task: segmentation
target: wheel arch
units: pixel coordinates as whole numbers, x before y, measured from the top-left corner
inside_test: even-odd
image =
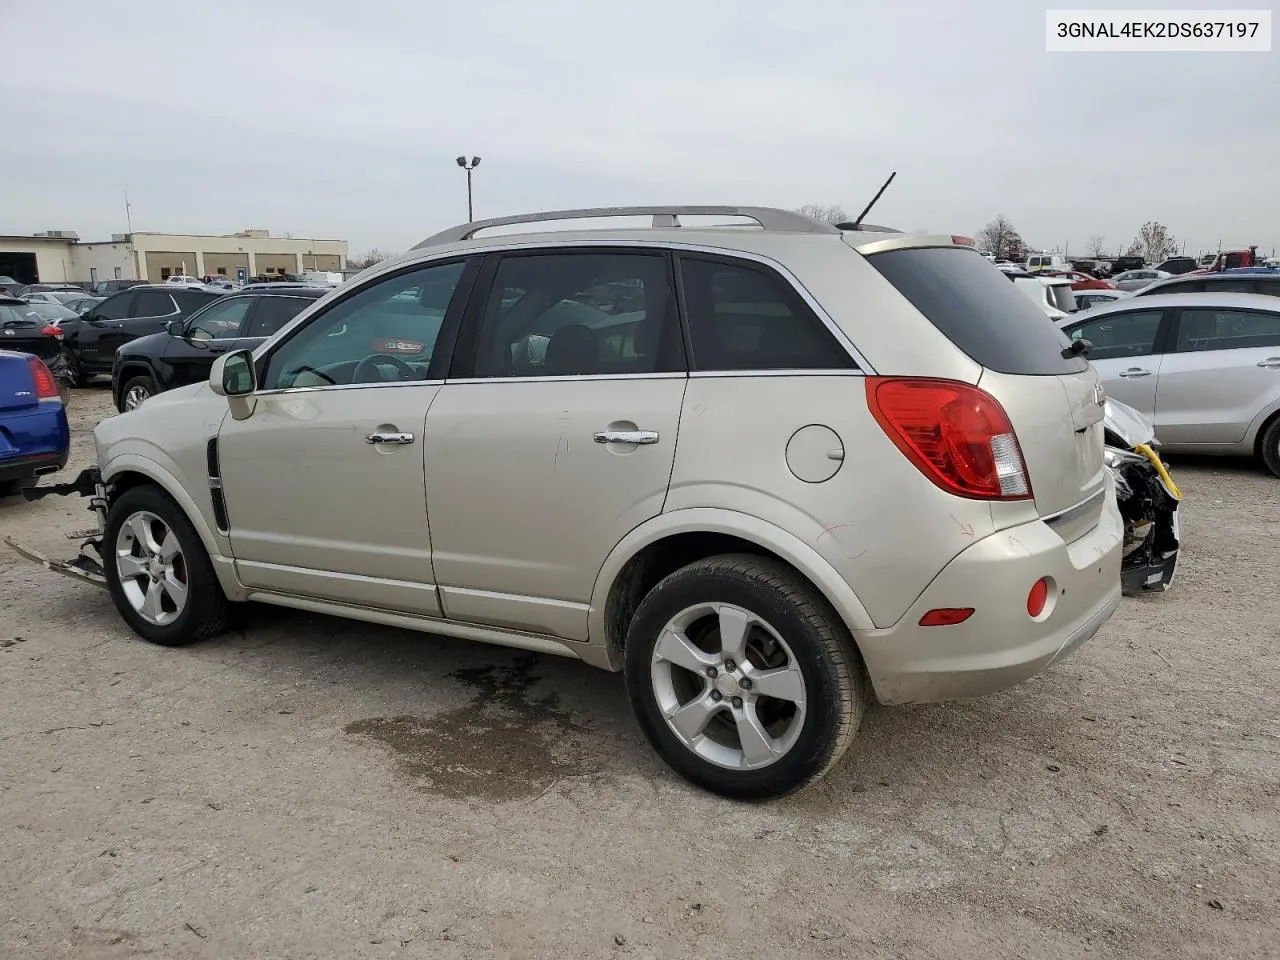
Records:
[[[1280,399],[1278,399],[1262,411],[1250,426],[1249,443],[1255,456],[1262,456],[1262,444],[1268,430],[1273,423],[1280,419]]]
[[[194,528],[211,561],[217,576],[228,598],[234,600],[244,599],[246,592],[235,575],[233,558],[223,550],[223,544],[210,525],[206,515],[174,473],[162,463],[135,453],[122,453],[100,467],[101,478],[109,491],[109,498],[112,502],[126,490],[145,485],[157,486],[178,505]]]
[[[125,385],[136,376],[144,375],[150,379],[153,385],[158,386],[158,380],[153,369],[146,362],[139,360],[122,360],[120,370],[113,378],[113,398],[118,411],[123,399],[123,393]]]
[[[874,629],[871,618],[852,588],[817,551],[786,531],[756,517],[727,510],[712,508],[692,508],[659,515],[631,531],[610,553],[597,577],[588,614],[589,644],[580,656],[595,665],[613,670],[622,669],[626,630],[641,600],[654,585],[671,572],[697,560],[724,553],[749,553],[772,558],[788,566],[823,598],[852,632]]]

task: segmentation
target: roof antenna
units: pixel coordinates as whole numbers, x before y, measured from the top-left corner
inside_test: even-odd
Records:
[[[839,224],[838,226],[842,229],[858,230],[862,222],[897,175],[895,170],[884,183],[876,194],[859,215],[851,224]]]

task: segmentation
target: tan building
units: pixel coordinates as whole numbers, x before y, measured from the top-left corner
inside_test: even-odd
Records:
[[[272,236],[265,230],[256,229],[225,236],[195,235],[175,235],[141,232],[114,235],[110,241],[81,243],[73,231],[53,231],[28,237],[0,236],[0,275],[7,275],[22,283],[43,282],[96,282],[116,278],[161,282],[173,275],[205,276],[222,274],[232,278],[272,275],[300,274],[308,270],[339,271],[346,267],[348,250],[346,241]]]

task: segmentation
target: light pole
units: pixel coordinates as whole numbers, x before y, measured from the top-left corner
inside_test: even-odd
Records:
[[[457,164],[466,171],[467,179],[467,188],[468,222],[474,222],[473,208],[472,179],[472,171],[481,163],[481,158],[477,156],[471,156],[469,163],[465,156],[459,156],[455,159]]]

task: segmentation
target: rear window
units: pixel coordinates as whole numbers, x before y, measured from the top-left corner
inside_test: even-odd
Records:
[[[970,250],[959,248],[911,248],[870,255],[867,260],[958,348],[980,365],[995,372],[1018,375],[1058,375],[1078,373],[1087,369],[1087,361],[1080,356],[1064,357],[1062,352],[1070,343],[1037,306],[1001,273]]]

